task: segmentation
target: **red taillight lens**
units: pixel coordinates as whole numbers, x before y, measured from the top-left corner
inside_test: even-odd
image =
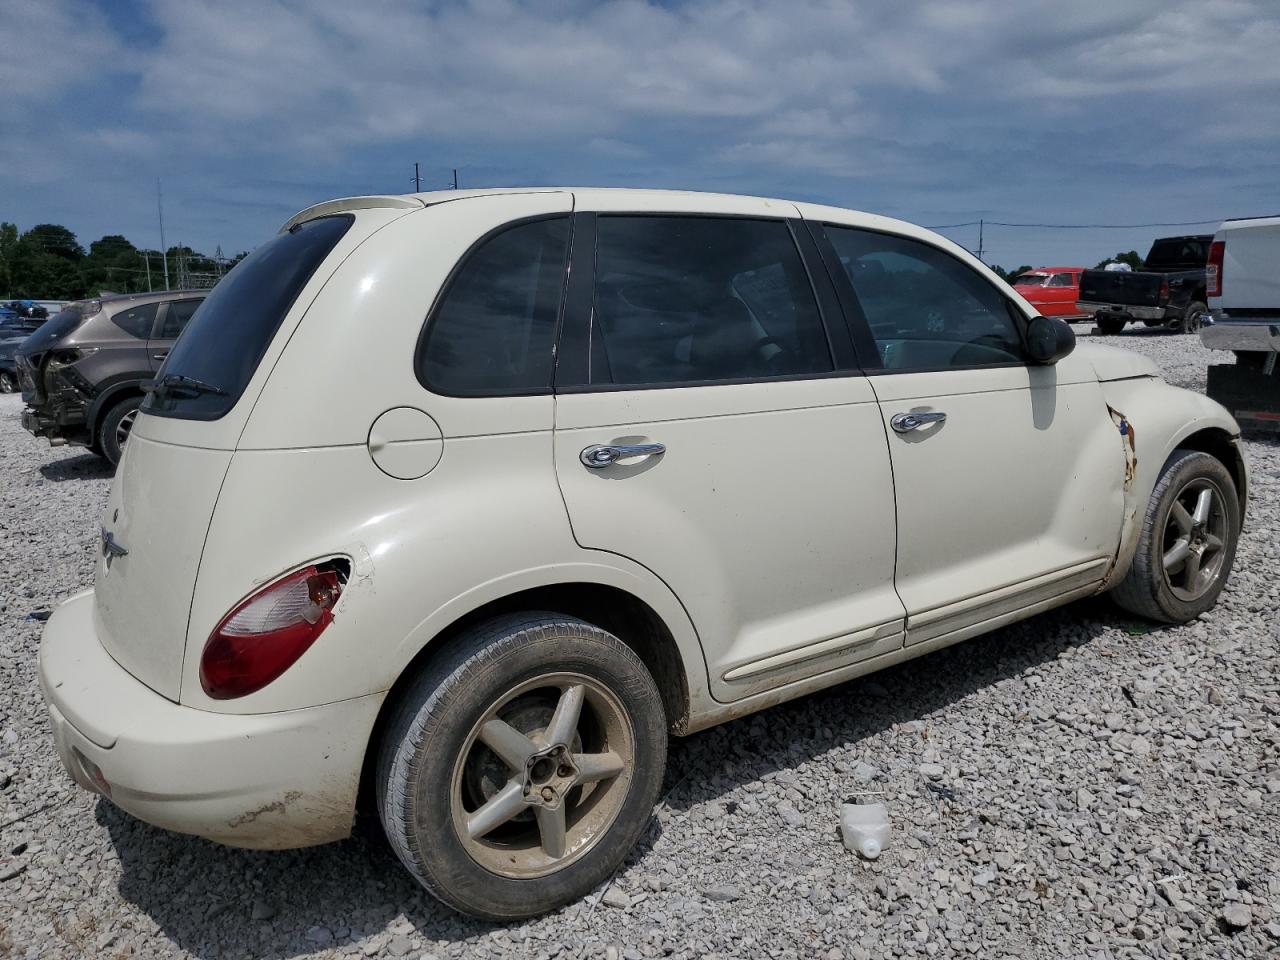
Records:
[[[1164,301],[1168,299],[1170,295],[1170,285],[1168,281],[1164,280],[1161,285],[1160,296],[1161,300]]]
[[[237,698],[259,690],[277,678],[302,656],[333,619],[331,611],[341,594],[342,581],[337,571],[310,566],[279,579],[241,602],[222,620],[206,642],[201,660],[200,674],[203,690],[213,699]]]
[[[1206,266],[1206,292],[1208,297],[1221,297],[1223,289],[1223,269],[1225,254],[1225,241],[1212,241]]]

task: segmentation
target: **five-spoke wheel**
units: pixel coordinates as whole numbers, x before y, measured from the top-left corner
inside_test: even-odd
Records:
[[[1164,622],[1186,622],[1211,608],[1228,579],[1241,526],[1240,500],[1234,477],[1218,459],[1204,452],[1179,449],[1169,457],[1151,495],[1131,568],[1112,593],[1118,603],[1134,613]]]
[[[453,777],[453,817],[468,853],[481,865],[505,877],[534,877],[560,869],[590,849],[612,822],[625,798],[634,758],[634,735],[624,708],[608,690],[587,676],[553,673],[529,680],[502,696],[477,722],[471,736],[458,755]]]
[[[578,619],[550,612],[504,616],[450,639],[410,687],[400,692],[394,713],[381,739],[377,781],[379,813],[393,849],[429,892],[461,911],[493,919],[511,919],[543,913],[587,894],[617,868],[648,823],[663,776],[666,751],[666,716],[658,690],[639,656],[614,635]]]

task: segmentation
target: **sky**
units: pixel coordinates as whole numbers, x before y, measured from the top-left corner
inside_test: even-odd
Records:
[[[1280,213],[1280,4],[1275,0],[1054,0],[851,0],[847,2],[572,0],[394,3],[383,0],[121,0],[0,0],[0,221],[63,223],[87,242],[109,232],[158,248],[156,178],[163,183],[166,240],[207,252],[252,249],[301,207],[338,196],[411,191],[414,161],[420,162],[424,189],[449,186],[455,166],[463,187],[554,184],[663,187],[765,195],[830,203],[936,226],[981,220],[1023,224],[1149,224]],[[1060,229],[991,226],[984,230],[984,258],[1002,266],[1092,264],[1120,250],[1146,250],[1154,236],[1213,231],[1204,226]],[[977,225],[940,231],[972,249],[978,245]]]

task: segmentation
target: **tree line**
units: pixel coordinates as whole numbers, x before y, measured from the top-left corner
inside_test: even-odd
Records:
[[[137,248],[123,235],[106,235],[90,243],[87,252],[71,230],[59,224],[39,224],[20,234],[16,224],[0,221],[0,299],[35,299],[72,300],[112,293],[130,293],[164,289],[165,265],[167,261],[171,286],[178,286],[180,276],[200,275],[204,287],[248,254],[244,251],[231,258],[214,258],[184,246],[172,246],[162,254],[159,250]]]

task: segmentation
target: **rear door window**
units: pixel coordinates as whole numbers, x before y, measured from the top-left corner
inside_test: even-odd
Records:
[[[1047,286],[1054,287],[1069,287],[1073,285],[1073,278],[1071,274],[1067,273],[1060,273],[1054,275]]]
[[[155,303],[147,303],[124,308],[111,315],[112,323],[132,336],[144,340],[149,339],[159,305]]]
[[[418,379],[432,391],[453,396],[500,396],[545,393],[551,389],[556,325],[564,285],[569,224],[568,217],[560,216],[519,223],[493,235],[473,250],[457,271],[434,312],[417,355]]]
[[[597,260],[591,372],[591,384],[646,385],[764,379],[832,372],[834,364],[817,304],[798,250],[785,222],[739,218],[660,216],[600,216],[597,222]]]
[[[239,399],[298,294],[354,221],[349,214],[306,221],[271,239],[234,267],[211,291],[160,369],[157,380],[173,384],[150,392],[142,409],[155,415],[187,419],[214,420],[226,414]]]
[[[203,301],[199,299],[188,299],[169,302],[156,338],[164,340],[176,339],[183,331],[198,307]]]

